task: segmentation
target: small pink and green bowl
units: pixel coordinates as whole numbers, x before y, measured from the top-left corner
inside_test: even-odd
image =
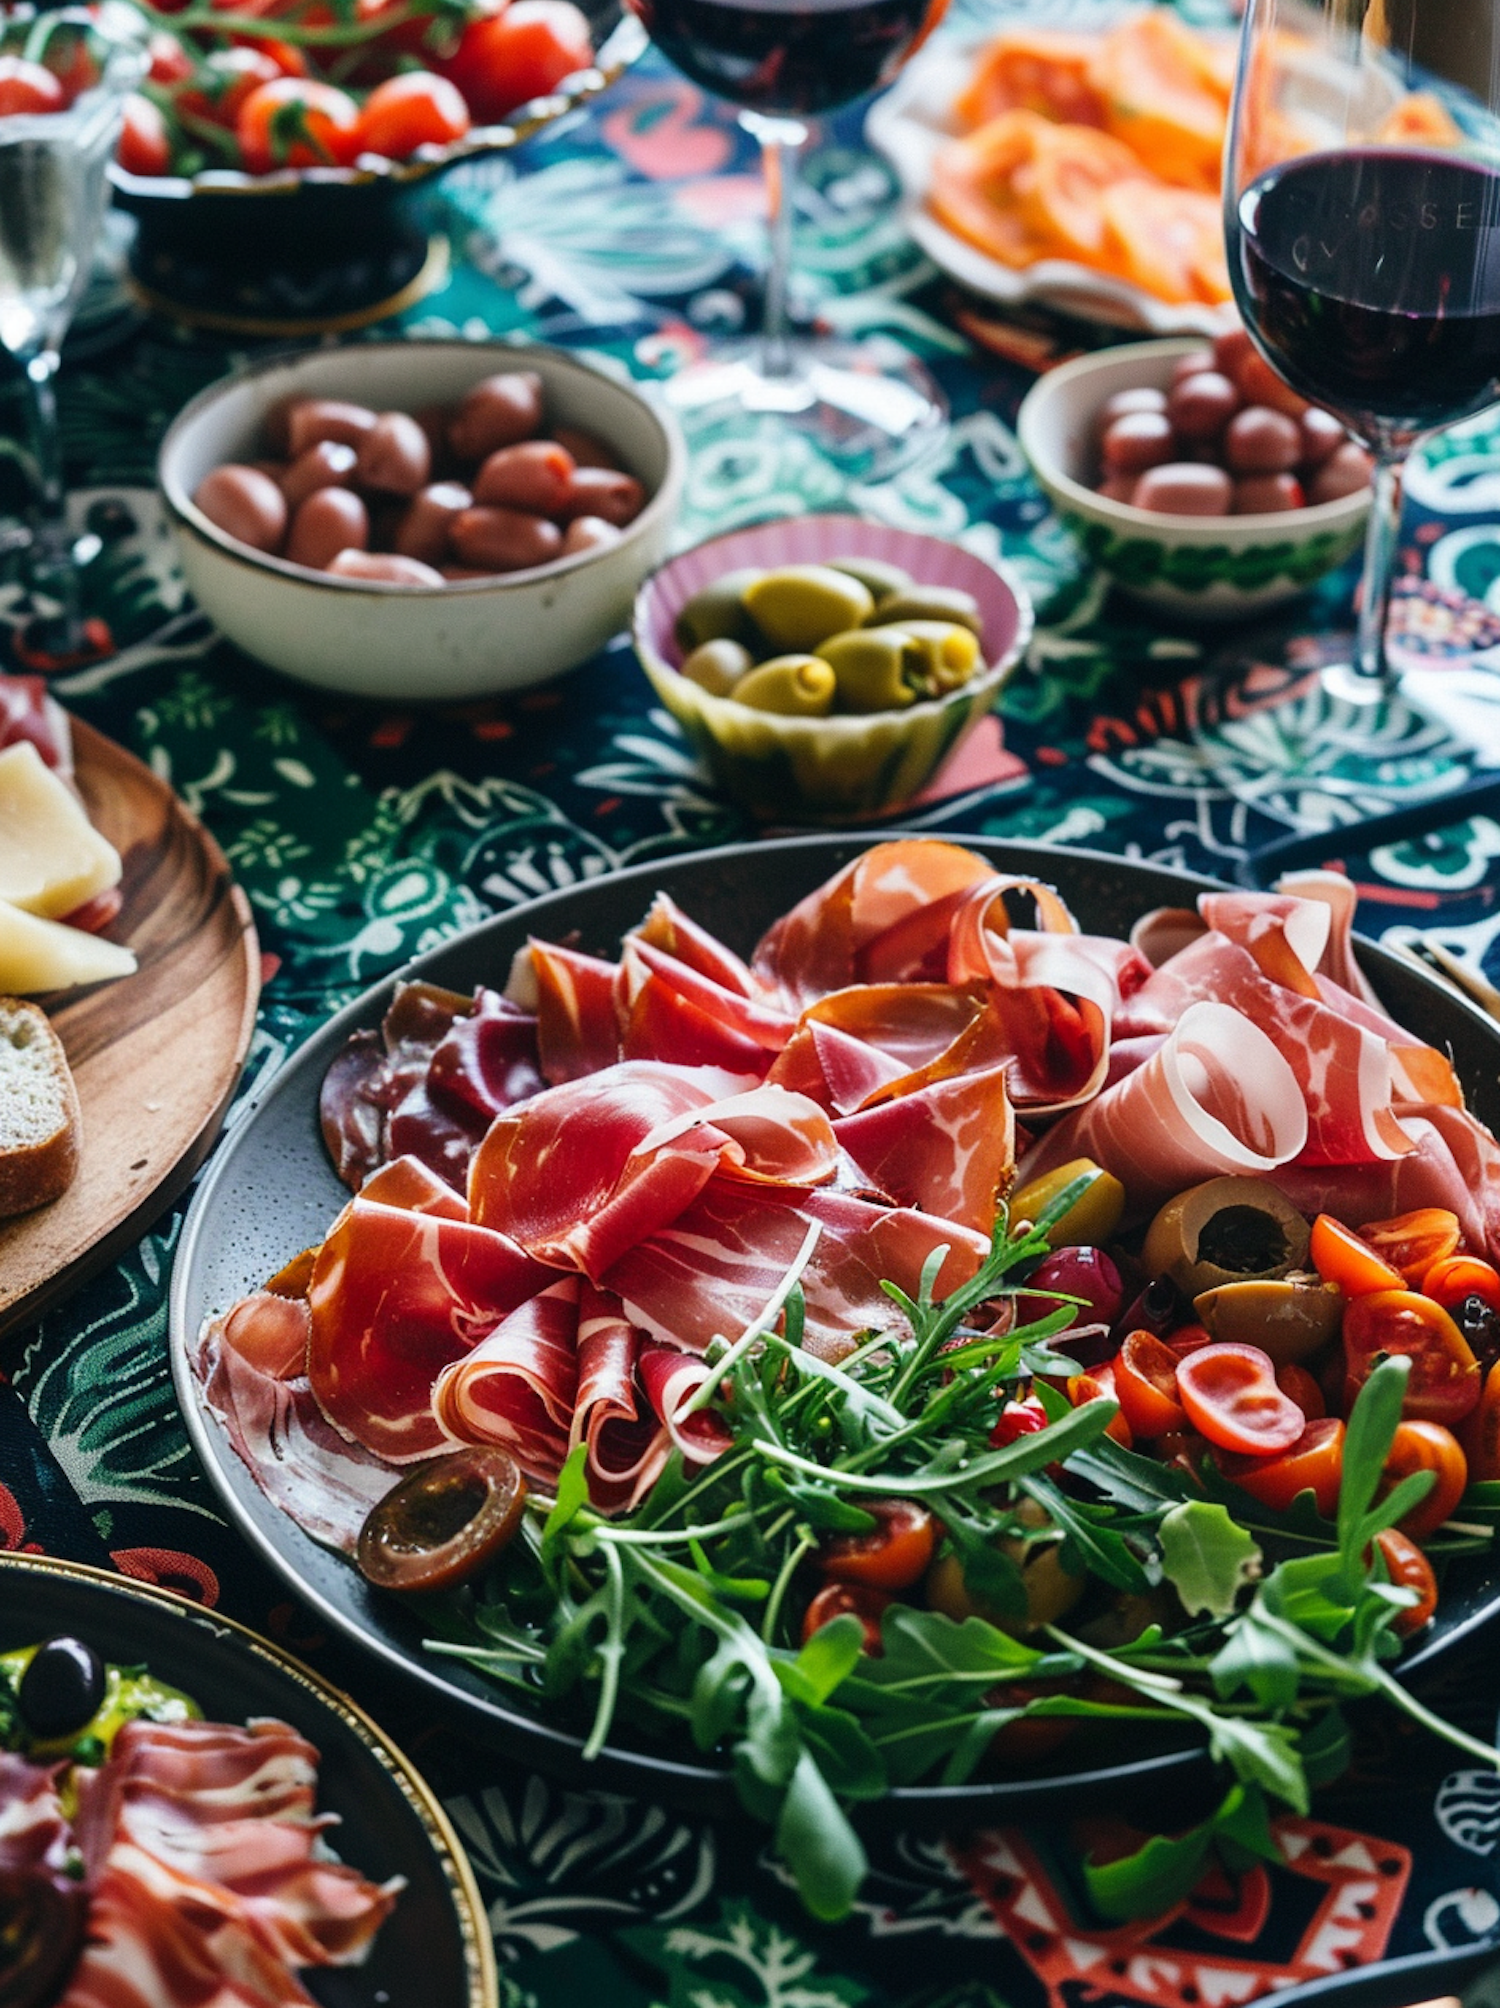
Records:
[[[760,818],[782,822],[838,822],[875,817],[905,806],[932,782],[966,736],[992,708],[1005,682],[1023,656],[1032,628],[1032,611],[1023,591],[978,555],[943,539],[830,513],[776,520],[714,538],[671,560],[642,585],[635,602],[634,641],[645,674],[721,789]],[[690,598],[722,575],[739,568],[826,564],[857,556],[901,566],[919,586],[957,587],[971,594],[980,606],[982,667],[967,683],[940,697],[881,712],[813,718],[778,715],[713,695],[679,672],[684,653],[675,635],[676,618]]]

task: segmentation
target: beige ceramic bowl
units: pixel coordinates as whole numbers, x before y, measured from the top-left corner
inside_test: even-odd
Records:
[[[248,653],[304,682],[349,694],[402,703],[473,698],[540,683],[581,663],[628,623],[635,590],[666,552],[685,472],[686,450],[674,419],[638,390],[559,350],[461,341],[400,341],[329,348],[257,364],[210,387],[186,406],[165,435],[158,476],[189,588],[219,628]],[[260,457],[258,438],[266,414],[292,396],[344,398],[384,411],[455,402],[477,381],[500,370],[535,369],[543,379],[549,421],[596,433],[645,485],[651,500],[616,544],[530,570],[427,589],[331,578],[256,552],[214,526],[190,500],[202,478],[217,464]]]
[[[836,821],[882,814],[906,804],[932,780],[968,732],[992,709],[1001,687],[1023,654],[1033,626],[1031,608],[1023,592],[976,554],[942,539],[830,513],[784,519],[723,535],[679,555],[644,585],[635,606],[634,637],[640,660],[660,699],[684,731],[720,785],[758,816],[789,821]],[[777,715],[715,696],[679,673],[683,653],[674,633],[677,615],[694,592],[739,567],[823,563],[856,556],[879,559],[903,567],[920,585],[960,587],[973,595],[981,607],[984,670],[944,697],[868,714],[811,718]]]
[[[1097,453],[1098,413],[1116,391],[1145,387],[1167,389],[1176,359],[1204,347],[1202,339],[1185,338],[1130,344],[1081,357],[1042,376],[1023,402],[1018,421],[1019,440],[1041,486],[1090,559],[1133,599],[1190,619],[1231,620],[1257,614],[1291,599],[1347,559],[1361,543],[1369,507],[1369,490],[1324,504],[1278,514],[1223,517],[1167,516],[1108,499],[1089,486]]]

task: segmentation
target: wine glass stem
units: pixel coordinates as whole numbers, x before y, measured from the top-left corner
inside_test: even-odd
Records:
[[[808,136],[808,128],[802,121],[741,110],[739,123],[760,143],[768,206],[769,257],[765,281],[762,322],[762,372],[767,376],[787,376],[793,371],[789,340],[788,290],[792,244],[796,170],[800,150]]]
[[[1373,492],[1365,544],[1354,663],[1355,678],[1374,696],[1382,693],[1388,681],[1385,640],[1402,506],[1402,473],[1404,453],[1386,448],[1377,454],[1372,478]]]
[[[77,578],[66,520],[66,497],[55,380],[61,359],[56,348],[48,346],[24,359],[24,376],[28,387],[30,426],[36,481],[35,531],[31,569],[33,582],[60,604],[62,634],[75,637],[80,627],[80,603]]]

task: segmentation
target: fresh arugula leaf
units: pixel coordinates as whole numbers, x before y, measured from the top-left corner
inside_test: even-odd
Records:
[[[1116,1588],[1139,1595],[1150,1589],[1152,1580],[1121,1534],[1111,1524],[1107,1510],[1069,1496],[1041,1472],[1034,1472],[1022,1479],[1023,1490],[1045,1508],[1052,1521],[1064,1530],[1062,1565],[1076,1574],[1091,1573]],[[1090,1402],[1074,1413],[1084,1414],[1089,1408],[1106,1406],[1101,1402]],[[1038,1441],[1043,1432],[1023,1441]]]
[[[1167,1511],[1157,1528],[1163,1571],[1189,1613],[1225,1617],[1235,1610],[1242,1589],[1259,1575],[1262,1556],[1252,1536],[1233,1522],[1222,1505],[1200,1501],[1186,1501]]]
[[[795,1877],[801,1898],[813,1916],[824,1922],[837,1922],[849,1914],[868,1867],[863,1847],[809,1751],[801,1751],[776,1818],[776,1838],[779,1851]]]

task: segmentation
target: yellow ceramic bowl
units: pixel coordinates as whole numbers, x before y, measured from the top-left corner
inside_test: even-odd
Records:
[[[1024,593],[979,556],[943,540],[842,515],[814,515],[778,520],[715,538],[673,559],[644,584],[636,600],[634,626],[636,650],[653,687],[722,788],[758,816],[776,820],[834,822],[896,810],[927,786],[972,727],[989,711],[1029,640],[1033,615]],[[960,587],[981,605],[984,669],[954,692],[898,710],[820,718],[781,716],[714,696],[679,673],[683,653],[675,637],[675,621],[684,604],[705,585],[733,569],[833,562],[858,555],[902,566],[920,585]]]

